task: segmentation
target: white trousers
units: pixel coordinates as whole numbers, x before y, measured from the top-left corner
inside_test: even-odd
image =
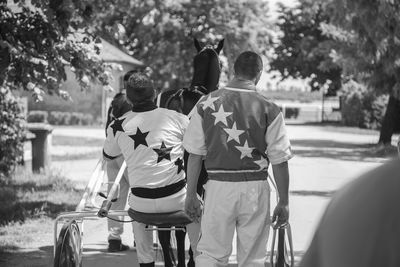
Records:
[[[171,196],[155,199],[142,198],[129,194],[129,198],[128,202],[130,207],[134,210],[141,212],[152,213],[156,213],[171,212],[180,210],[184,210],[186,195],[186,187]],[[139,263],[149,263],[155,261],[154,255],[152,231],[144,232],[146,225],[135,222],[133,225],[133,229],[135,237]],[[196,223],[190,223],[186,227],[192,249],[195,255],[198,255],[196,247],[199,238],[200,228],[200,224]]]
[[[233,182],[225,182],[210,180],[205,186],[205,201],[201,226],[201,233],[197,248],[199,255],[196,259],[196,267],[206,267],[227,266],[232,250],[232,244],[235,228],[237,232],[237,258],[239,267],[253,267],[264,266],[266,258],[266,249],[269,232],[269,228],[271,223],[270,216],[270,193],[268,181]]]
[[[128,193],[130,189],[128,177],[126,169],[120,183],[120,193],[119,197],[117,201],[112,203],[111,210],[125,210],[126,208]],[[114,182],[122,164],[124,160],[122,156],[107,162],[107,175],[109,184]],[[123,232],[123,223],[115,221],[108,219],[108,231],[109,233],[108,240],[121,240],[121,235]],[[109,216],[115,219],[123,220],[124,216]]]

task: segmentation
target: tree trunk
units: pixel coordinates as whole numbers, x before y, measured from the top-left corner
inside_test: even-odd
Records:
[[[383,120],[382,125],[380,132],[379,143],[385,144],[386,145],[390,145],[391,143],[392,136],[395,131],[400,129],[400,100],[395,98],[394,96],[390,95],[388,104],[385,115]]]

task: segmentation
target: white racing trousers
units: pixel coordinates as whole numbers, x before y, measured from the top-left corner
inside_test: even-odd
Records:
[[[232,250],[232,244],[235,228],[237,232],[237,258],[239,267],[252,267],[265,266],[266,256],[266,249],[271,221],[270,216],[270,192],[267,180],[259,181],[229,182],[209,180],[205,186],[205,201],[203,215],[201,223],[201,233],[197,248],[199,254],[196,259],[196,267],[212,267],[227,266]]]
[[[120,182],[120,193],[117,201],[112,203],[112,210],[126,210],[127,199],[128,193],[130,189],[127,172],[127,170],[125,170],[124,174]],[[124,162],[124,158],[122,156],[107,162],[107,174],[110,190],[113,182],[114,182],[122,164]],[[109,233],[108,240],[121,240],[121,236],[123,232],[123,224],[124,223],[108,219],[108,231]],[[125,218],[122,216],[109,216],[115,219],[122,220]]]
[[[129,194],[128,204],[134,210],[141,212],[152,213],[156,213],[171,212],[180,210],[184,210],[186,195],[186,187],[173,195],[161,198],[153,199],[142,198]],[[139,263],[149,263],[155,261],[155,255],[153,247],[153,231],[145,231],[146,225],[137,222],[133,222],[133,230],[135,237],[137,253]],[[200,223],[190,223],[186,227],[189,238],[191,247],[195,256],[198,254],[196,249],[200,231]]]

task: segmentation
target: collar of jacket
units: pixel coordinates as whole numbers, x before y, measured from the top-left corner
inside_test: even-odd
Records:
[[[253,81],[241,79],[235,78],[227,84],[226,87],[236,88],[240,89],[244,89],[256,91],[256,86]]]
[[[144,112],[153,110],[157,108],[158,108],[153,101],[144,101],[146,102],[135,103],[132,108],[132,111],[135,112]]]

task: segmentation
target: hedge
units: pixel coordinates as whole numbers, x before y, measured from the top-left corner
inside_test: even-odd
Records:
[[[28,114],[27,121],[30,122],[43,123],[47,123],[48,121],[48,112],[46,111],[42,111],[36,110],[34,111],[30,111]]]
[[[54,111],[50,112],[44,111],[30,111],[28,114],[28,122],[47,122],[53,125],[90,125],[95,123],[94,119],[92,114],[87,114],[76,112],[66,112]]]

